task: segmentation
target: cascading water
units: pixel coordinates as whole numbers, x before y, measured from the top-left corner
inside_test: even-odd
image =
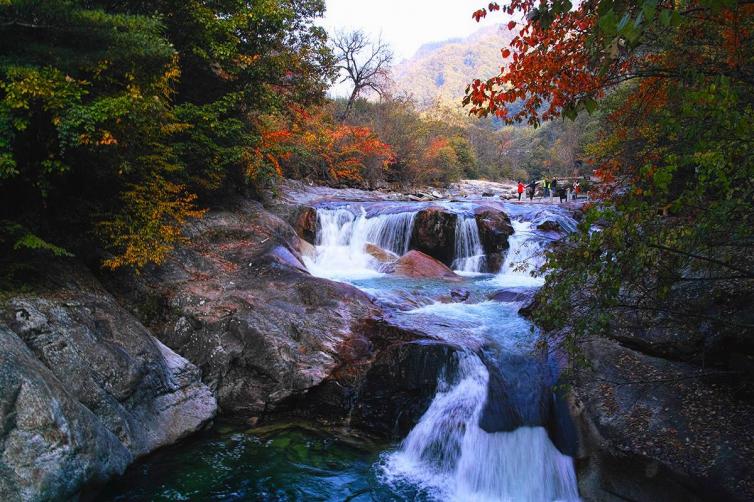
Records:
[[[467,352],[460,354],[457,381],[453,386],[442,382],[434,399],[420,421],[404,440],[399,450],[385,457],[382,465],[384,482],[395,485],[405,481],[418,485],[434,499],[449,499],[455,501],[575,501],[579,499],[572,459],[558,451],[552,443],[543,427],[521,427],[511,432],[487,433],[478,426],[486,398],[489,375],[484,365],[476,355]]]
[[[315,275],[332,279],[341,279],[346,278],[355,279],[379,276],[380,263],[366,250],[367,244],[372,244],[398,255],[402,255],[408,250],[416,211],[399,212],[369,216],[364,208],[360,207],[354,211],[349,208],[318,209],[317,256],[313,259],[305,258],[306,267]]]
[[[533,232],[531,221],[521,221],[515,219],[511,221],[514,232],[509,238],[509,247],[503,264],[499,272],[489,283],[503,287],[521,287],[528,288],[539,287],[544,284],[544,279],[540,277],[532,277],[531,273],[542,264],[542,257],[544,242],[536,238]]]
[[[278,439],[255,435],[255,431],[234,433],[231,440],[189,443],[190,453],[164,465],[163,471],[180,477],[153,476],[150,469],[131,470],[141,483],[141,489],[128,482],[124,500],[164,498],[178,499],[238,497],[261,498],[357,500],[430,500],[498,502],[578,501],[578,489],[571,455],[576,451],[575,432],[563,404],[551,391],[559,370],[557,361],[531,352],[537,341],[530,322],[518,313],[516,294],[530,295],[542,282],[542,278],[531,278],[530,271],[541,263],[541,253],[553,234],[536,230],[536,223],[551,219],[568,231],[572,223],[562,208],[537,205],[503,205],[515,228],[500,274],[467,274],[462,280],[416,279],[380,273],[380,260],[366,250],[368,243],[399,255],[407,252],[416,214],[422,205],[353,203],[319,209],[316,256],[303,258],[311,274],[347,282],[369,293],[382,308],[387,321],[397,327],[430,335],[435,341],[454,348],[453,360],[431,362],[447,366],[427,409],[399,447],[386,446],[381,454],[343,447],[332,449],[339,441],[325,433],[280,430]],[[455,267],[462,271],[478,271],[483,266],[475,218],[459,216],[457,222]],[[465,215],[473,214],[473,203],[446,203],[446,209]],[[186,458],[203,460],[196,466]]]
[[[474,216],[462,215],[458,215],[456,223],[455,234],[455,255],[452,268],[457,271],[468,273],[477,273],[482,271],[485,261],[485,254],[481,244],[477,222]]]
[[[505,307],[494,302],[484,302],[471,305],[438,303],[410,311],[405,315],[417,316],[424,324],[431,321],[430,314],[436,315],[435,325],[455,327],[450,330],[435,330],[435,335],[469,347],[484,339],[477,348],[461,353],[455,381],[442,381],[439,389],[428,409],[397,450],[385,455],[381,464],[383,480],[391,486],[419,486],[432,500],[475,501],[576,501],[580,498],[572,458],[558,450],[552,442],[538,415],[540,404],[551,395],[549,367],[533,358],[530,352],[534,342],[530,335],[528,322],[517,314],[517,306]],[[509,240],[510,247],[500,274],[482,281],[487,287],[508,288],[516,290],[536,288],[544,281],[529,274],[540,264],[544,242],[524,216],[513,220],[514,233]],[[533,426],[504,427],[498,432],[485,430],[483,417],[495,422],[494,412],[487,410],[490,391]],[[459,218],[458,234],[468,237],[457,249],[456,269],[460,258],[472,257],[473,232],[468,232],[473,218]],[[503,381],[511,387],[503,391],[490,384],[490,370],[475,352],[481,346],[496,347],[485,356]],[[470,329],[459,334],[449,332],[463,330],[463,321],[472,320],[483,329]]]

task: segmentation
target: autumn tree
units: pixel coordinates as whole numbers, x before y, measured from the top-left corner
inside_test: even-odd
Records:
[[[332,42],[336,59],[335,67],[340,73],[340,83],[348,83],[352,88],[344,113],[344,121],[349,114],[356,99],[369,90],[381,96],[385,92],[389,79],[389,67],[393,59],[393,55],[388,45],[379,38],[373,42],[364,32],[363,31],[340,32],[336,34]]]
[[[466,99],[473,114],[494,115],[508,122],[524,121],[534,124],[560,116],[571,117],[602,108],[601,129],[586,151],[603,182],[593,194],[598,199],[568,244],[550,253],[537,321],[547,328],[558,328],[567,323],[573,330],[566,344],[574,349],[581,335],[615,329],[618,318],[648,326],[658,322],[670,323],[691,334],[703,323],[722,336],[736,336],[753,328],[743,305],[754,297],[754,144],[754,7],[750,3],[724,0],[677,2],[634,1],[621,3],[603,0],[578,3],[516,0],[502,8],[493,2],[488,8],[524,17],[524,23],[511,22],[508,27],[519,33],[502,54],[511,58],[496,77],[472,81]],[[524,106],[512,114],[510,104],[523,100]],[[475,12],[477,18],[488,13],[486,9]]]
[[[164,259],[186,219],[200,215],[197,195],[208,199],[220,190],[244,187],[248,163],[261,139],[254,117],[299,104],[321,103],[333,64],[324,31],[312,21],[325,10],[322,0],[247,2],[223,1],[213,2],[161,0],[155,2],[6,0],[0,3],[0,231],[1,265],[10,265],[28,249],[30,255],[42,251],[108,249],[107,266],[139,266]]]

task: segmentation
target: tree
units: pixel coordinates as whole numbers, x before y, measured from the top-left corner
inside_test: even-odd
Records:
[[[508,28],[521,30],[502,55],[513,55],[498,77],[472,82],[466,100],[474,114],[494,114],[509,122],[524,121],[534,124],[560,116],[572,117],[601,107],[600,131],[585,150],[603,182],[593,194],[601,199],[588,212],[577,232],[565,245],[549,253],[541,305],[534,317],[546,328],[571,327],[566,346],[575,350],[581,336],[614,329],[621,318],[646,327],[655,322],[674,323],[683,333],[698,330],[701,322],[721,336],[736,336],[753,329],[744,305],[754,297],[754,123],[754,10],[751,3],[720,0],[673,2],[601,0],[581,3],[574,9],[569,1],[534,4],[531,0],[515,0],[505,9],[509,14],[520,13],[528,19],[521,28],[513,21]],[[519,99],[525,102],[522,110],[511,114],[509,105]]]
[[[195,205],[225,189],[242,189],[248,182],[249,165],[262,139],[257,117],[286,110],[293,105],[309,106],[323,102],[325,87],[332,77],[332,59],[324,30],[312,23],[325,10],[323,0],[275,0],[256,2],[179,0],[135,1],[116,0],[0,1],[0,234],[3,262],[15,261],[24,250],[96,249],[90,237],[98,234],[112,255],[105,260],[109,266],[138,266],[160,261],[175,242],[185,219],[201,215]]]
[[[393,59],[393,55],[388,45],[379,39],[375,42],[371,41],[368,36],[361,31],[338,32],[332,42],[334,48],[336,63],[335,67],[341,74],[341,83],[348,82],[353,87],[347,103],[343,118],[345,120],[350,112],[355,100],[362,95],[365,90],[370,90],[381,96],[384,94],[389,78],[389,67]]]

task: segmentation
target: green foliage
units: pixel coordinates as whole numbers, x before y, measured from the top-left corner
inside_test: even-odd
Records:
[[[250,3],[225,0],[214,2],[159,0],[155,2],[127,2],[108,0],[8,0],[0,3],[0,210],[9,221],[24,221],[31,235],[22,246],[55,251],[41,243],[66,242],[66,247],[87,246],[83,241],[98,227],[107,247],[123,254],[108,261],[108,265],[142,266],[150,261],[159,262],[178,239],[174,231],[186,218],[197,216],[195,193],[209,198],[221,188],[245,183],[246,160],[260,141],[255,116],[287,109],[291,103],[308,104],[320,101],[331,73],[324,31],[312,22],[325,9],[322,0],[268,0]],[[146,209],[147,192],[157,206]]]

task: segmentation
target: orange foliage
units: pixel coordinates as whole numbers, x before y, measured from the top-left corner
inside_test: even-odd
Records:
[[[318,109],[311,112],[300,108],[292,108],[292,118],[284,122],[280,117],[266,117],[262,124],[261,142],[251,157],[247,174],[252,177],[263,169],[272,170],[280,177],[288,171],[295,171],[308,177],[312,177],[338,183],[357,183],[363,181],[365,171],[372,168],[385,169],[394,161],[395,155],[391,147],[380,140],[372,128],[334,123],[331,116],[324,110]]]

